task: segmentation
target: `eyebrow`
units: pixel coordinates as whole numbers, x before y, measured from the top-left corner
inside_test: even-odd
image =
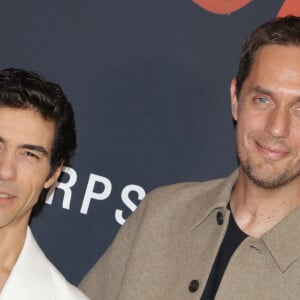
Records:
[[[258,85],[250,89],[250,92],[262,93],[270,96],[273,96],[273,92],[270,90],[264,88]]]
[[[28,144],[23,144],[19,146],[21,147],[19,148],[23,149],[27,149],[31,150],[36,151],[46,156],[48,156],[49,153],[48,152],[43,146]]]
[[[18,146],[20,147],[18,148],[22,149],[26,149],[39,152],[40,153],[46,156],[50,155],[49,154],[48,152],[43,146],[31,144],[22,144]],[[0,136],[0,142],[6,143],[4,142],[6,142],[4,138]]]

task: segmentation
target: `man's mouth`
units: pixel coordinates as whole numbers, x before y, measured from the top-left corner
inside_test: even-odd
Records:
[[[8,194],[0,193],[0,198],[12,198],[15,196]]]
[[[256,142],[256,145],[259,152],[265,157],[270,159],[277,160],[281,159],[285,157],[289,154],[289,153],[290,152],[285,149],[274,146],[267,145]]]

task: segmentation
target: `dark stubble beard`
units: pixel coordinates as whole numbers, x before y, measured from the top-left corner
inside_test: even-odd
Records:
[[[250,162],[248,158],[244,163],[240,162],[242,168],[245,173],[252,182],[257,186],[264,189],[275,189],[283,186],[289,183],[295,179],[299,176],[300,176],[300,160],[297,161],[296,165],[292,166],[291,163],[286,166],[276,177],[274,176],[268,176],[270,177],[263,176],[259,176],[259,170],[258,172],[252,167]]]

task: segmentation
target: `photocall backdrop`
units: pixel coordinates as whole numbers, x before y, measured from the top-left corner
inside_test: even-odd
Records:
[[[29,69],[43,74],[48,79],[60,84],[74,107],[77,122],[78,148],[71,165],[66,167],[59,184],[51,193],[42,212],[31,224],[34,234],[47,255],[72,283],[77,284],[88,270],[105,251],[126,219],[142,200],[146,193],[158,186],[185,181],[200,181],[226,176],[237,166],[235,151],[234,130],[230,109],[229,87],[231,79],[235,76],[242,43],[251,29],[277,15],[300,11],[299,0],[286,1],[280,0],[225,0],[142,0],[130,1],[92,0],[86,1],[72,0],[32,0],[28,1],[0,0],[0,68],[17,67]]]

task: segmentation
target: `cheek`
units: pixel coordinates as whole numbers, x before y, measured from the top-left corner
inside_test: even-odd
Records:
[[[247,135],[248,134],[252,132],[253,133],[258,133],[258,134],[263,132],[265,127],[265,117],[263,116],[259,116],[258,114],[248,113],[244,112],[246,113],[241,113],[239,117],[239,121],[237,123],[237,130],[239,127],[240,132],[241,132]]]
[[[297,132],[293,132],[291,133],[289,138],[287,142],[289,147],[294,148],[296,152],[300,152],[300,128],[297,135]]]
[[[249,148],[253,148],[253,144],[252,141],[255,140],[255,137],[261,136],[262,132],[261,127],[256,124],[252,122],[247,122],[247,120],[243,119],[242,121],[237,123],[236,130],[236,142],[239,152],[244,152],[244,151],[248,152]]]
[[[44,184],[47,179],[48,173],[49,172],[48,168],[34,167],[26,165],[25,165],[20,166],[19,164],[18,173],[18,181],[20,186],[26,188],[29,193],[34,193],[38,192],[43,189]]]

